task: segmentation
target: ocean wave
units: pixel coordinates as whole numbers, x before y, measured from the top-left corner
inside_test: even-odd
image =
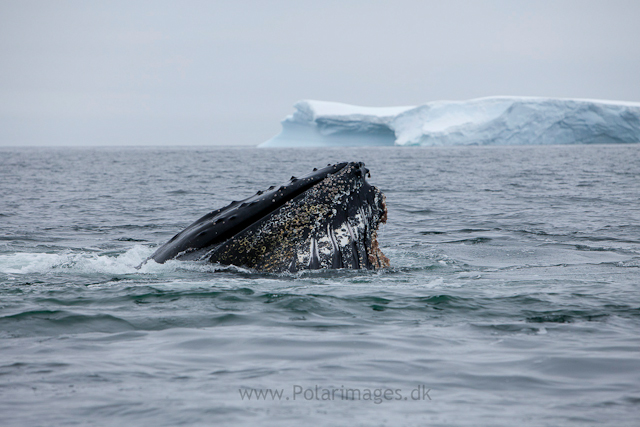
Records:
[[[156,268],[156,263],[148,263],[139,270],[135,268],[145,261],[153,251],[151,247],[136,245],[122,254],[114,255],[101,254],[86,251],[80,252],[53,253],[21,252],[10,254],[0,255],[0,273],[21,275],[34,273],[63,272],[67,271],[74,274],[106,273],[111,274],[128,274],[149,272]]]

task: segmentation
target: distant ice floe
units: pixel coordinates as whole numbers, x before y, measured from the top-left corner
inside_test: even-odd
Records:
[[[282,121],[282,132],[258,147],[366,146],[393,146],[515,145],[640,143],[640,103],[593,100],[520,97],[488,97],[464,101],[437,101],[414,107],[362,107],[332,102],[305,100],[294,104],[295,112]]]

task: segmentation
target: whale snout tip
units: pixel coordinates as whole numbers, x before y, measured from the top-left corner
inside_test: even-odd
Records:
[[[353,162],[349,165],[353,168],[354,172],[353,172],[356,177],[360,178],[364,178],[366,177],[371,178],[370,170],[369,169],[365,167],[365,163],[363,162]]]

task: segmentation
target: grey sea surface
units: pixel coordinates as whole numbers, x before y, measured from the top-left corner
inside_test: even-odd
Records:
[[[557,426],[584,425],[637,426],[640,419],[640,145],[506,147],[306,149],[202,148],[0,148],[0,417],[2,426],[137,425],[228,425],[297,426],[304,425]],[[158,246],[205,213],[331,162],[363,160],[371,171],[370,182],[386,193],[389,219],[379,232],[380,245],[393,267],[380,271],[317,271],[275,275],[200,262],[148,263],[136,269]]]

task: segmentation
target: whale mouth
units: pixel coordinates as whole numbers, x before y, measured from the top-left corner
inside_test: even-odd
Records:
[[[205,260],[216,263],[241,266],[269,272],[292,271],[303,269],[336,268],[381,268],[389,265],[389,261],[379,249],[377,231],[380,224],[386,222],[387,214],[384,195],[375,187],[367,183],[366,178],[370,173],[362,162],[342,162],[319,169],[301,178],[292,177],[288,182],[278,187],[273,186],[246,199],[233,202],[227,206],[207,214],[176,235],[150,257],[160,264],[170,259],[189,260]]]

